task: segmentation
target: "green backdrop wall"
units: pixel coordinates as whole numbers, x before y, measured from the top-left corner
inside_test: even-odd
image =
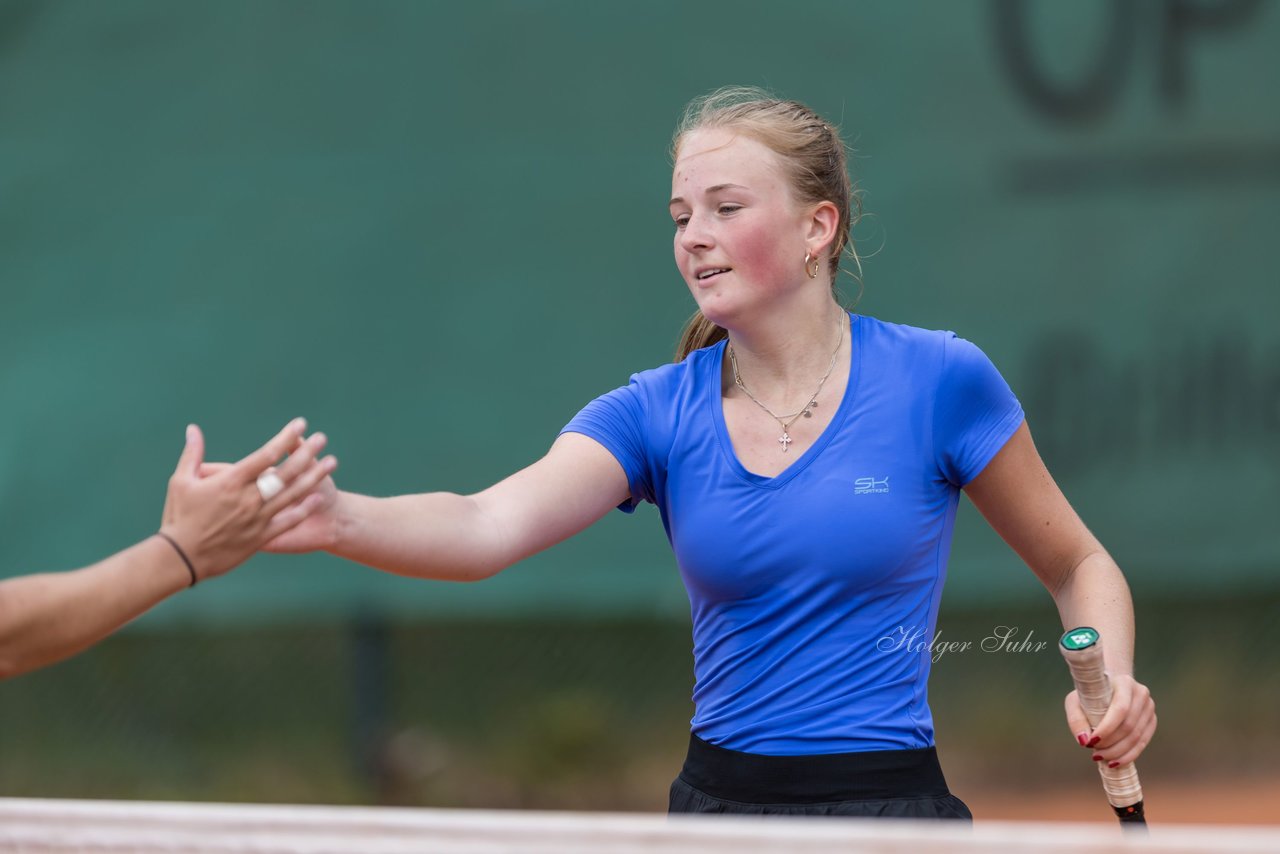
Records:
[[[0,574],[84,565],[153,531],[188,420],[206,428],[212,458],[239,457],[297,413],[331,435],[342,487],[378,494],[435,489],[473,492],[537,458],[579,406],[670,357],[680,324],[694,306],[671,262],[666,144],[682,104],[719,84],[761,84],[809,103],[844,126],[868,216],[856,231],[867,259],[860,311],[898,322],[957,331],[990,354],[1024,402],[1037,442],[1070,499],[1144,593],[1261,586],[1274,592],[1280,560],[1280,342],[1274,231],[1280,222],[1280,10],[1271,2],[705,2],[260,3],[0,2],[0,336]],[[257,558],[231,576],[163,604],[143,624],[333,615],[354,609],[398,613],[680,613],[687,608],[656,511],[614,515],[580,537],[478,586],[405,581],[322,556]],[[967,505],[956,538],[947,595],[962,602],[1038,595],[1033,577]]]

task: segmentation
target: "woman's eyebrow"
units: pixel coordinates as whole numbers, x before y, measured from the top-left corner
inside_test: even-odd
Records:
[[[712,186],[705,191],[705,195],[709,195],[729,189],[735,189],[748,190],[745,186],[732,183],[723,183]],[[669,203],[669,207],[677,204],[684,203],[683,197],[673,197]]]

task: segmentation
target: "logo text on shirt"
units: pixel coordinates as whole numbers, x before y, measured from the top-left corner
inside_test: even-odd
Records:
[[[889,478],[886,476],[882,478],[868,477],[860,477],[855,480],[855,487],[854,494],[857,495],[889,492]]]

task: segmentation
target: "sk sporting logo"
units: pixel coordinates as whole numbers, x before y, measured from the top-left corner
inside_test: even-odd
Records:
[[[855,480],[855,487],[854,494],[858,495],[880,493],[887,493],[890,491],[889,486],[889,479],[887,475],[885,478],[864,477],[860,477]]]

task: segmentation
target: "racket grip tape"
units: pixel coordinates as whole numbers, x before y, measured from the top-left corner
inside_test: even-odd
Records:
[[[1088,627],[1079,627],[1065,632],[1058,646],[1071,673],[1080,703],[1092,728],[1096,727],[1105,714],[1111,702],[1112,692],[1106,673],[1100,635],[1097,631]],[[1108,800],[1121,822],[1144,823],[1143,796],[1137,772],[1133,762],[1112,769],[1105,763],[1098,761],[1097,765]]]

